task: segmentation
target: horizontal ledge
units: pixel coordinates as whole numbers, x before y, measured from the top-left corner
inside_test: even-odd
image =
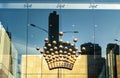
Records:
[[[25,3],[0,3],[0,9],[28,9],[26,8],[33,9],[61,9],[59,8],[64,9],[91,9],[102,10],[106,9],[104,10],[120,10],[120,4],[116,4],[102,3],[97,3],[93,4],[87,3],[61,3],[63,4],[57,3],[27,3],[29,4]]]

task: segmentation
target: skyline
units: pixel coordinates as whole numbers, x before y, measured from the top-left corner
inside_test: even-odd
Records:
[[[68,78],[73,77],[80,78],[84,76],[87,78],[91,78],[97,76],[99,71],[99,78],[110,77],[114,76],[115,77],[119,77],[120,55],[120,0],[0,0],[0,23],[2,23],[3,27],[0,31],[0,48],[1,46],[0,53],[1,56],[0,61],[0,65],[1,69],[0,70],[4,70],[8,76],[8,77],[12,78],[11,75],[15,78],[19,78],[23,75],[33,78],[34,77],[38,77],[42,78],[47,77],[55,78],[60,77]],[[58,25],[59,31],[54,31],[56,29],[51,27],[53,30],[51,33],[50,29],[50,16],[55,10],[58,17],[60,19],[56,21],[60,24]],[[66,32],[68,33],[63,33],[63,36],[58,36],[55,40],[63,40],[63,43],[57,44],[52,42],[53,46],[49,46],[49,41],[45,41],[45,39],[51,40],[51,43],[54,37],[50,38],[50,34],[56,36],[56,32],[58,33],[62,32]],[[48,69],[54,69],[55,66],[59,69],[54,71]],[[66,41],[70,41],[70,44],[66,46]],[[67,31],[76,31],[80,33],[68,32]],[[11,37],[9,39],[8,32],[10,32]],[[63,68],[66,67],[71,70],[69,71]],[[72,68],[68,66],[74,65],[75,66]],[[3,76],[3,73],[0,73],[0,77]],[[4,30],[5,27],[7,34]],[[38,27],[31,26],[33,25]],[[77,40],[76,42],[73,40]],[[74,47],[71,45],[75,45]],[[78,51],[76,51],[77,49],[78,47]],[[57,63],[59,60],[59,64]],[[52,57],[52,61],[51,58],[49,58]],[[54,62],[54,66],[53,65]]]
[[[94,25],[98,25],[97,26],[95,29],[95,43],[99,44],[102,48],[102,56],[106,57],[105,56],[106,52],[106,47],[108,43],[115,43],[114,40],[115,39],[120,39],[119,34],[120,36],[120,30],[119,32],[120,26],[118,25],[120,25],[119,21],[120,15],[119,16],[120,11],[116,10],[94,10],[96,11],[90,10],[63,10],[62,9],[61,14],[60,13],[60,10],[55,10],[60,16],[60,31],[63,30],[61,31],[71,30],[69,31],[75,30],[80,32],[78,34],[68,33],[64,34],[64,36],[62,37],[64,41],[68,41],[72,42],[73,38],[74,37],[78,38],[78,42],[77,45],[80,50],[80,45],[85,43],[90,42],[94,43],[93,35],[94,31]],[[0,16],[0,20],[5,28],[6,30],[8,26],[8,28],[12,35],[12,42],[16,44],[15,45],[20,55],[21,54],[25,54],[26,38],[26,32],[27,18],[27,14],[26,10],[1,10]],[[29,26],[28,29],[28,36],[29,34],[28,45],[29,49],[28,50],[28,54],[40,54],[34,49],[37,47],[43,48],[42,47],[44,44],[44,39],[48,37],[48,35],[43,31]],[[48,29],[48,16],[53,10],[30,10],[29,15],[29,22],[30,24],[34,24],[43,28]],[[19,18],[19,20],[16,20],[16,22],[13,21],[18,18]],[[14,20],[11,20],[11,18],[14,19]],[[94,15],[94,19],[93,17]],[[109,22],[110,21],[112,22]]]
[[[98,57],[96,56],[97,58],[93,59],[93,55],[91,57],[93,60],[90,59],[89,61],[90,61],[90,63],[88,62],[88,63],[86,63],[86,61],[83,61],[83,59],[80,58],[85,56],[85,57],[89,57],[89,55],[81,55],[81,56],[79,56],[79,60],[82,60],[82,62],[84,62],[84,64],[88,64],[89,66],[87,66],[91,68],[91,66],[93,66],[95,64],[95,65],[98,64],[99,65],[100,64],[101,67],[101,63],[105,64],[104,60],[105,60],[105,58],[101,58],[101,55],[98,55]],[[103,77],[104,75],[103,73],[105,73],[105,70],[104,67],[102,66],[102,69],[101,70],[102,70],[102,72],[104,72],[100,74],[101,77]],[[29,67],[28,61],[27,63],[28,66],[25,65],[26,63],[25,63],[26,61],[24,62],[25,64],[23,64],[23,61],[22,61],[22,68],[24,68],[23,65],[25,65],[25,67]],[[108,55],[109,56],[109,53],[111,53],[111,49],[112,49],[112,47],[108,47],[108,50],[110,50],[108,52],[109,52]],[[97,73],[95,74],[95,71],[94,72],[92,72],[94,74],[94,76],[98,76]],[[24,56],[35,56],[35,55],[24,55]],[[52,60],[50,65],[55,62],[53,62],[52,61],[55,61],[54,59]],[[97,66],[98,69],[97,69],[97,71],[99,71],[99,68],[101,68],[99,66]],[[5,39],[3,37],[1,37],[2,38],[3,43],[5,43],[3,40]],[[90,74],[90,73],[88,74],[88,76],[93,76],[93,75]],[[119,50],[119,46],[117,46],[117,50]],[[98,58],[101,58],[101,61],[100,61],[100,59],[99,59],[99,61],[97,61],[98,60]],[[29,61],[29,63],[33,64],[31,62],[32,60]],[[35,63],[36,62],[37,63],[35,59],[33,59]],[[118,51],[114,51],[114,52],[117,52],[118,55]],[[78,63],[83,64],[83,63],[81,63],[77,61]],[[6,47],[4,46],[4,49],[6,49]],[[41,68],[38,63],[39,68]],[[53,55],[50,55],[53,56],[53,58],[55,57]],[[95,63],[93,63],[93,60],[94,60]],[[40,65],[43,64],[42,62]],[[38,57],[40,56],[41,57],[39,54]],[[33,63],[34,65],[37,65]],[[4,33],[2,32],[3,35]],[[9,44],[6,43],[7,45]],[[8,37],[7,39],[9,39]],[[88,60],[89,58],[87,58]],[[101,62],[103,60],[103,62]],[[32,66],[30,65],[30,67]],[[84,69],[86,69],[86,67]],[[85,76],[87,76],[87,74]],[[4,27],[3,30],[4,30]],[[7,51],[10,52],[10,51]],[[95,60],[96,60],[96,63]],[[44,65],[41,65],[44,66]],[[83,65],[86,66],[86,65]],[[115,65],[118,66],[118,65]],[[95,68],[96,71],[96,68]],[[118,76],[119,74],[117,75]],[[7,34],[7,33],[5,32]],[[114,48],[114,46],[113,47]],[[11,48],[9,47],[9,48]],[[48,55],[48,56],[50,56]],[[39,61],[39,62],[41,62]],[[110,66],[110,67],[112,67]],[[88,71],[89,72],[89,70]],[[22,75],[23,73],[21,75]],[[38,75],[40,75],[38,74]],[[79,75],[81,75],[79,74]],[[5,38],[6,39],[6,38]],[[4,45],[4,44],[3,44]],[[98,44],[97,44],[98,45]],[[91,46],[90,46],[91,47]],[[99,46],[98,46],[99,47]],[[10,50],[10,49],[9,49]],[[100,50],[100,49],[99,49]],[[4,52],[4,51],[3,51]],[[68,51],[69,52],[69,51]],[[114,53],[113,53],[114,54]],[[4,55],[3,55],[4,56]],[[69,56],[68,56],[69,57]],[[58,57],[57,58],[58,58]],[[72,57],[71,57],[72,58]],[[74,59],[74,58],[73,58]],[[86,59],[86,58],[85,58]],[[4,59],[3,60],[4,60]],[[49,60],[50,61],[50,60]],[[57,62],[57,61],[56,61]],[[10,64],[10,63],[9,63]],[[12,63],[11,64],[12,64]],[[45,64],[45,63],[44,63]],[[33,65],[32,65],[33,66]],[[80,65],[81,66],[81,65]],[[55,66],[56,67],[56,66]],[[77,66],[76,66],[77,67]],[[95,66],[96,67],[96,66]],[[71,68],[70,68],[71,69]],[[89,68],[88,68],[89,69]],[[93,70],[93,69],[92,69]],[[26,72],[27,73],[27,72]],[[80,72],[79,72],[80,73]],[[116,72],[117,73],[117,72]],[[36,75],[37,75],[37,74]],[[58,76],[59,76],[59,75]],[[111,75],[112,76],[112,75]],[[91,77],[90,78],[91,78]]]

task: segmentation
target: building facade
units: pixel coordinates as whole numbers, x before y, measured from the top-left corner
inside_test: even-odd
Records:
[[[80,46],[82,54],[89,55],[100,55],[101,57],[101,48],[98,44],[94,44],[90,42],[89,43],[85,43]]]
[[[88,78],[100,78],[98,77],[102,78],[105,77],[105,58],[101,57],[101,48],[98,44],[94,44],[89,42],[90,43],[85,43],[80,46],[81,50],[81,55],[86,55],[88,60],[87,62],[88,68]]]
[[[15,48],[11,46],[11,41],[10,36],[6,30],[4,29],[2,24],[1,23],[0,21],[0,78],[15,78],[17,77],[12,75],[14,74],[15,75],[17,71],[18,70],[14,70],[18,67],[16,67],[17,63],[13,64],[15,61],[15,59],[14,61],[12,55],[14,54],[14,55],[18,52],[14,51],[15,53],[12,53],[12,50],[15,50]],[[16,55],[15,58],[17,57]]]
[[[77,78],[105,78],[102,74],[102,72],[106,72],[104,71],[104,67],[95,67],[94,66],[95,63],[95,66],[99,64],[98,63],[98,60],[94,61],[91,61],[94,59],[93,56],[89,55],[91,56],[85,55],[80,55],[77,59],[72,70],[70,70],[62,68],[57,69],[49,70],[47,63],[45,60],[45,58],[41,55],[23,55],[22,58],[22,64],[21,68],[22,66],[21,73],[21,78],[74,78],[72,77]],[[100,65],[103,61],[100,59],[99,61],[101,61],[99,63]],[[101,69],[102,69],[101,72],[97,72]],[[100,73],[99,75],[96,73]],[[89,60],[88,58],[89,56]]]
[[[120,78],[120,55],[116,55],[116,62],[117,74],[117,78]]]
[[[57,11],[53,11],[53,13],[50,13],[49,18],[49,22],[48,31],[49,39],[49,43],[52,43],[54,41],[58,42],[59,40],[59,15],[55,12]]]
[[[120,70],[119,72],[120,68],[119,65],[120,67],[120,60],[119,62],[120,57],[119,52],[119,45],[113,43],[109,43],[107,46],[106,53],[106,65],[107,69],[106,67],[107,78],[120,78]]]

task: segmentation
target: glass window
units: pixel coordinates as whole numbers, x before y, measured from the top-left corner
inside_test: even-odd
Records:
[[[21,78],[26,73],[25,77],[37,77],[37,71],[39,71],[39,77],[47,77],[46,73],[52,77],[61,77],[65,78],[72,77],[74,74],[76,78],[81,77],[98,78],[102,78],[106,77],[111,78],[113,75],[115,78],[119,77],[119,64],[120,52],[119,47],[120,43],[120,36],[119,38],[120,33],[119,28],[120,30],[120,21],[119,23],[120,15],[120,0],[0,0],[0,21],[3,26],[2,29],[0,25],[0,52],[1,56],[0,61],[1,66],[0,71],[3,70],[4,74],[0,74],[0,78],[7,78],[11,76],[15,78]],[[22,72],[24,68],[24,74]]]

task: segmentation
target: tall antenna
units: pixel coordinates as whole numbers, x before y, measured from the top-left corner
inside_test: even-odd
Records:
[[[96,33],[96,29],[97,25],[95,24],[94,13],[96,7],[95,2],[95,0],[90,0],[90,7],[88,7],[92,9],[92,13],[93,23],[93,37],[94,49],[94,60],[95,58],[95,46],[96,40],[95,42]]]
[[[60,25],[60,29],[58,30],[62,31],[62,2],[64,1],[60,0],[60,7],[59,5],[60,11],[60,24],[59,22]],[[60,36],[61,38],[63,37],[61,36]]]
[[[93,37],[94,49],[94,70],[95,70],[95,57],[96,59],[95,52],[95,37],[96,35],[95,33],[96,29],[95,28],[96,24],[95,26],[94,13],[94,9],[96,8],[95,5],[95,1],[94,0],[90,0],[90,7],[88,7],[92,9],[92,14],[93,22],[92,20],[93,24]],[[95,78],[95,74],[94,73],[94,78]],[[95,71],[94,71],[94,72],[95,72]]]
[[[29,20],[29,0],[27,0],[26,7],[24,8],[27,8],[27,18],[26,31],[26,78],[27,78],[27,67],[28,63],[27,65],[28,60],[27,56],[28,52],[28,32]]]

